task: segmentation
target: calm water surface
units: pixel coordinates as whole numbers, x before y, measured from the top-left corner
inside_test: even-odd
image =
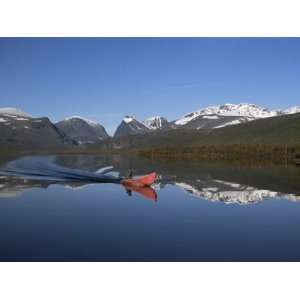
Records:
[[[293,166],[243,166],[239,164],[232,164],[184,162],[156,162],[124,157],[73,156],[40,156],[24,157],[16,159],[1,156],[0,195],[0,261],[300,261],[300,169]],[[83,176],[88,172],[98,172],[109,166],[115,167],[109,174],[125,176],[131,168],[135,175],[148,173],[154,170],[159,174],[159,179],[153,187],[153,194],[126,191],[120,184],[91,182]],[[74,169],[84,171],[82,177],[75,180],[57,173],[57,167],[61,168]]]

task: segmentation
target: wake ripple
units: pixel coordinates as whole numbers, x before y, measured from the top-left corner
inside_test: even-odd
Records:
[[[91,182],[114,183],[119,183],[123,178],[107,174],[112,171],[113,167],[107,167],[100,170],[95,173],[93,172],[85,171],[77,169],[73,169],[61,166],[55,163],[55,156],[35,156],[33,157],[24,157],[7,163],[7,164],[0,168],[0,175],[23,177],[39,180],[43,179],[57,181],[70,181]]]

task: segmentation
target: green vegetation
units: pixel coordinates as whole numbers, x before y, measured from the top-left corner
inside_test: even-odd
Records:
[[[138,154],[149,159],[169,159],[173,160],[186,159],[215,160],[224,160],[257,161],[271,161],[275,163],[290,162],[295,162],[295,158],[300,152],[300,145],[284,145],[282,146],[278,145],[256,144],[234,144],[230,145],[208,145],[188,147],[170,147],[140,150]]]

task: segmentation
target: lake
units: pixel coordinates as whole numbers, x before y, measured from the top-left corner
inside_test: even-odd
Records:
[[[149,161],[134,157],[113,156],[109,157],[81,155],[1,157],[0,194],[0,261],[300,261],[300,169],[295,166],[285,166],[232,163],[215,163],[184,161]],[[114,183],[100,183],[89,180],[74,171],[77,177],[62,176],[56,172],[59,167],[72,173],[73,168],[87,174],[104,171],[109,166],[114,168],[106,171],[113,176],[126,176],[131,169],[134,175],[140,175],[155,171],[159,174],[158,179],[151,189],[144,191],[128,191],[122,185]]]

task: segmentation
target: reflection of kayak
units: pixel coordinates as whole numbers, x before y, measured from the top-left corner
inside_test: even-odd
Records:
[[[138,178],[132,179],[124,179],[121,181],[122,185],[130,187],[140,188],[143,187],[148,187],[152,185],[156,179],[156,173],[154,172],[149,174]]]
[[[131,196],[132,191],[133,191],[140,194],[145,197],[156,202],[157,200],[157,195],[155,191],[150,187],[140,187],[126,186],[126,190],[129,195]]]

